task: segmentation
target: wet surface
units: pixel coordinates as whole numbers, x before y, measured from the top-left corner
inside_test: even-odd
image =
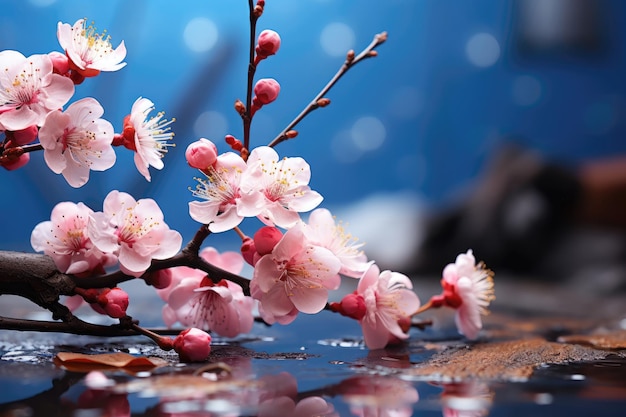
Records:
[[[450,311],[443,310],[427,315],[435,324],[425,330],[413,329],[408,344],[371,352],[363,346],[358,324],[325,311],[315,316],[301,315],[293,325],[268,327],[257,323],[251,334],[234,340],[214,339],[209,368],[202,364],[180,364],[175,353],[161,351],[146,338],[103,338],[58,334],[0,331],[0,416],[164,416],[326,416],[450,416],[454,415],[475,416],[571,416],[576,415],[621,416],[626,406],[626,307],[623,294],[595,296],[595,310],[589,295],[550,286],[516,282],[500,282],[498,296],[480,339],[471,343],[456,335]],[[134,356],[157,357],[164,365],[148,369],[105,368],[94,365],[77,368],[55,360],[60,351],[93,354],[124,352]],[[95,386],[85,378],[90,370],[103,371],[107,383]],[[28,315],[28,307],[13,305],[12,309]],[[148,319],[158,325],[158,317]],[[136,306],[144,309],[141,299]]]

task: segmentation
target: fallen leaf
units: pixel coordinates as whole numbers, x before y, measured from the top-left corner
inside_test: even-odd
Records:
[[[89,355],[85,354],[68,352],[59,352],[55,358],[55,364],[64,368],[70,371],[79,372],[87,372],[95,370],[115,368],[121,368],[134,371],[141,371],[155,368],[156,367],[167,365],[167,361],[160,358],[152,357],[138,357],[125,353],[121,352]]]

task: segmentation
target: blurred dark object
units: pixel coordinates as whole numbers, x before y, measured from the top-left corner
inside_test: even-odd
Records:
[[[601,52],[605,45],[607,38],[604,29],[603,19],[606,6],[603,0],[594,1],[584,0],[517,0],[515,10],[517,18],[514,34],[518,52],[525,56],[542,55],[558,56],[563,54],[576,55]]]
[[[433,214],[426,221],[426,233],[418,254],[415,273],[437,273],[446,263],[454,261],[457,254],[472,248],[478,259],[484,260],[489,267],[502,272],[554,279],[571,278],[586,271],[599,276],[602,271],[613,270],[610,287],[623,286],[626,281],[626,157],[588,162],[575,169],[546,161],[536,153],[510,144],[498,151],[469,195],[462,203],[442,214]]]

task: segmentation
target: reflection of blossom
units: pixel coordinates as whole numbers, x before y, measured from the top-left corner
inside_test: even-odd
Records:
[[[411,383],[397,378],[374,375],[359,375],[342,381],[339,386],[339,392],[350,407],[352,414],[362,417],[410,417],[413,413],[413,406],[419,399],[418,391]]]
[[[486,383],[471,381],[459,383],[447,384],[444,385],[444,390],[441,395],[441,399],[444,417],[479,417],[486,416],[492,403],[492,393]]]

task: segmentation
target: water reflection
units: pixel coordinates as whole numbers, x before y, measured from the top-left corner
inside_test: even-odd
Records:
[[[381,373],[382,364],[374,362],[350,368],[354,374],[334,382],[308,389],[311,379],[303,382],[287,371],[257,375],[258,369],[250,358],[230,358],[204,366],[172,366],[134,373],[119,370],[82,372],[62,371],[51,382],[52,387],[28,398],[0,404],[0,417],[44,416],[101,417],[224,417],[332,417],[347,416],[370,417],[408,417],[416,415],[436,415],[438,408],[442,417],[474,417],[507,415],[514,408],[523,407],[523,415],[548,415],[552,416],[581,415],[577,412],[598,408],[607,411],[616,411],[623,404],[624,392],[623,379],[626,362],[622,357],[590,363],[546,366],[539,369],[528,382],[515,384],[493,381],[471,380],[450,382],[416,381],[403,378],[403,371],[407,361],[399,354],[384,361],[399,365]],[[564,397],[572,408],[569,412],[564,407],[554,408]],[[583,379],[572,379],[571,375],[585,375]],[[321,375],[316,380],[325,380]]]

